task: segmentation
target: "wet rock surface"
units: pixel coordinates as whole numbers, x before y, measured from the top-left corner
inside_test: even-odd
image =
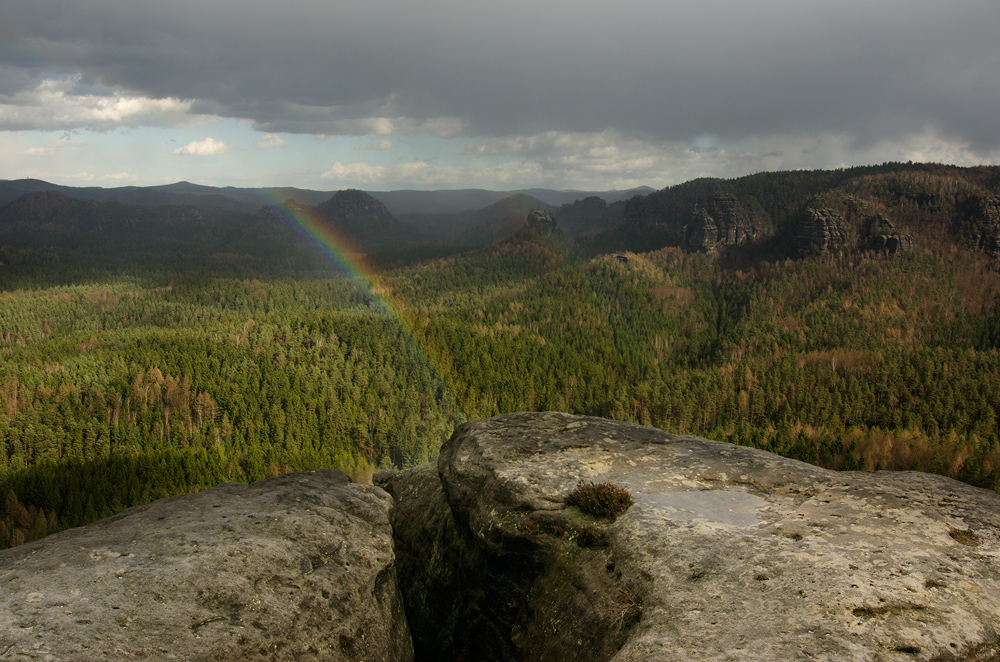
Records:
[[[549,413],[509,415],[463,425],[443,448],[435,472],[428,467],[377,476],[397,498],[397,537],[427,535],[422,520],[438,531],[452,527],[451,542],[422,557],[425,573],[414,560],[399,581],[432,596],[439,585],[450,591],[449,619],[464,626],[463,637],[483,637],[482,623],[492,623],[495,653],[478,659],[587,660],[786,660],[797,659],[879,661],[1000,659],[1000,496],[943,477],[909,472],[832,472],[757,450],[606,420]],[[564,503],[569,491],[586,481],[611,482],[628,488],[635,504],[615,520],[594,517]],[[411,623],[420,623],[420,601],[407,600]],[[411,545],[414,554],[425,548],[426,541]],[[493,610],[478,626],[476,615]],[[415,625],[415,640],[428,636]]]
[[[0,552],[0,655],[3,659],[114,660],[126,659],[187,660],[411,660],[412,651],[395,579],[390,516],[393,501],[380,489],[350,482],[340,471],[320,470],[274,477],[248,486],[228,484],[203,492],[156,501],[94,524]]]

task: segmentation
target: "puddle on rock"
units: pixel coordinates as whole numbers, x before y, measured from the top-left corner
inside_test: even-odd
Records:
[[[739,527],[753,526],[761,522],[755,511],[768,505],[767,501],[759,496],[736,490],[702,490],[638,495],[636,500],[641,509],[653,511],[657,515],[678,523],[688,523],[697,519],[713,523]]]

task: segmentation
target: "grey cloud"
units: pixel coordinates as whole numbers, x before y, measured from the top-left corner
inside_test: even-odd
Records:
[[[985,149],[1000,145],[994,119],[1000,115],[1000,45],[994,34],[1000,23],[1000,4],[993,0],[946,3],[928,0],[824,0],[809,2],[784,0],[671,2],[635,0],[619,3],[566,1],[489,3],[452,0],[429,2],[351,0],[332,3],[292,0],[282,3],[211,0],[146,3],[123,0],[5,0],[8,44],[0,52],[0,85],[22,90],[49,73],[83,72],[84,79],[146,97],[192,100],[191,112],[246,119],[265,132],[351,133],[372,117],[407,118],[413,127],[430,118],[451,118],[470,136],[532,135],[547,131],[599,132],[609,129],[660,140],[685,140],[707,135],[733,141],[752,136],[842,132],[861,144],[929,129]]]

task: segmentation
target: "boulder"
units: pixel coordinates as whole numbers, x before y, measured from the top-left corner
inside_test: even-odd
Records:
[[[1000,660],[1000,496],[941,476],[911,472],[834,472],[753,449],[601,419],[544,413],[508,415],[462,425],[444,446],[436,466],[379,474],[375,479],[395,495],[400,576],[419,659],[546,660],[691,661],[816,659],[833,661]],[[566,503],[568,495],[582,483],[612,483],[628,490],[635,503],[616,519],[592,515]],[[461,651],[440,638],[435,623],[483,647]],[[428,596],[447,595],[444,604]]]
[[[0,656],[7,658],[98,660],[145,659],[168,660],[412,660],[412,650],[396,584],[390,515],[393,501],[380,489],[353,483],[341,471],[319,470],[273,477],[250,485],[227,484],[199,493],[178,496],[131,509],[86,527],[70,530],[0,553]]]

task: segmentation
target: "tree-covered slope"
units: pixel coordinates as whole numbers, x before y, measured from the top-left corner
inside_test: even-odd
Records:
[[[304,467],[331,466],[362,474],[379,466],[410,466],[434,457],[441,442],[461,420],[520,410],[555,410],[603,416],[715,437],[840,469],[917,469],[942,473],[985,487],[1000,487],[1000,274],[996,252],[998,179],[996,168],[888,167],[831,173],[773,173],[733,181],[694,182],[680,192],[723,227],[746,209],[765,232],[709,251],[656,245],[654,226],[605,235],[604,250],[587,256],[559,230],[537,222],[488,247],[381,272],[371,287],[318,270],[242,277],[195,265],[130,274],[96,270],[85,279],[27,259],[44,249],[7,247],[13,259],[0,270],[0,436],[0,490],[8,496],[0,513],[0,544],[10,544],[165,495]],[[672,188],[650,198],[671,198]]]

